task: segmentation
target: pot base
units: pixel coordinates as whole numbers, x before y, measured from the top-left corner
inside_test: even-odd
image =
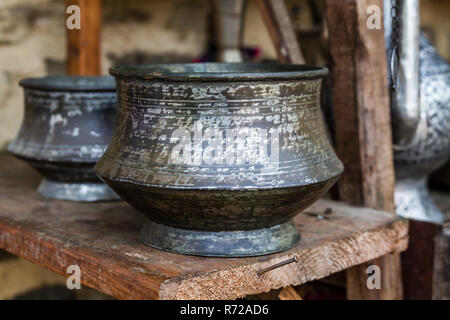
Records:
[[[172,227],[156,223],[147,218],[143,228],[142,226],[140,237],[143,242],[157,249],[183,254],[203,256],[226,257],[239,257],[264,255],[290,249],[300,240],[300,236],[296,227],[292,220],[267,228],[242,231],[206,231],[190,230]]]
[[[77,183],[59,182],[46,179],[43,179],[38,188],[38,193],[47,198],[53,199],[83,202],[111,201],[120,200],[120,197],[106,185],[102,183]]]

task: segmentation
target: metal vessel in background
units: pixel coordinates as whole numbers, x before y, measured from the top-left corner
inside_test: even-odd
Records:
[[[94,174],[93,167],[103,153],[112,135],[116,118],[117,101],[113,77],[50,76],[39,78],[30,78],[22,80],[19,84],[24,88],[25,104],[25,113],[19,133],[8,147],[9,152],[28,163],[44,177],[38,188],[38,192],[47,198],[76,201],[102,201],[119,199],[117,195]]]
[[[327,74],[327,69],[300,65],[237,63],[202,63],[115,67],[110,72],[115,76],[119,96],[118,123],[110,145],[94,169],[101,178],[126,201],[146,215],[148,219],[141,231],[141,240],[154,247],[179,253],[210,256],[249,256],[267,254],[292,248],[300,239],[292,218],[324,194],[337,180],[343,169],[326,136],[320,106],[321,79]]]
[[[218,62],[242,62],[243,58],[241,44],[242,46],[243,29],[246,0],[214,0],[213,2],[216,39],[218,47]]]
[[[385,24],[391,91],[392,122],[394,137],[394,154],[396,178],[396,188],[395,193],[396,213],[405,217],[430,222],[441,222],[444,218],[442,213],[435,205],[430,196],[427,184],[429,175],[445,163],[450,158],[450,67],[446,61],[440,57],[419,29],[419,9],[418,0],[414,0],[398,2],[402,6],[397,6],[397,1],[385,0]]]

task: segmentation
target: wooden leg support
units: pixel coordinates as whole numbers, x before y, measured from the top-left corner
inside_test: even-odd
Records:
[[[416,300],[445,299],[450,299],[450,224],[439,224],[417,221],[410,221],[410,244],[409,249],[402,254],[402,268],[404,287],[405,299]]]
[[[383,13],[382,2],[375,0],[327,0],[327,16],[332,60],[333,102],[336,132],[336,149],[345,166],[345,171],[338,184],[340,198],[348,203],[394,212],[394,173],[389,98],[386,65],[386,55],[383,29],[368,29],[367,24],[367,8],[372,5],[378,5]],[[402,289],[399,254],[392,254],[363,265],[352,268],[347,271],[347,295],[349,299],[402,299]],[[379,265],[381,273],[381,289],[368,289],[367,284],[367,266],[373,264]]]
[[[67,58],[66,73],[70,75],[97,75],[101,73],[100,54],[100,38],[101,16],[101,0],[66,0],[66,7],[73,5],[78,6],[80,10],[81,22],[80,29],[67,30]]]
[[[296,35],[294,30],[284,1],[276,0],[258,0],[259,7],[273,43],[278,55],[278,61],[286,63],[295,63],[300,64],[305,62],[304,58],[301,52]]]

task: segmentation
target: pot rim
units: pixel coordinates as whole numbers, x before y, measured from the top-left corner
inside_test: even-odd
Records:
[[[85,92],[88,91],[115,91],[115,83],[114,78],[108,75],[98,76],[84,76],[62,75],[54,75],[56,76],[33,77],[22,79],[19,83],[19,85],[26,89],[33,89],[49,91]]]
[[[132,78],[146,80],[198,81],[201,82],[220,81],[249,81],[282,80],[315,79],[325,77],[329,72],[327,68],[323,67],[302,64],[268,63],[254,63],[250,62],[234,63],[226,63],[212,62],[210,63],[182,63],[160,64],[134,65],[120,65],[112,67],[109,71],[111,75],[121,78]],[[172,68],[177,69],[193,69],[189,71],[174,72],[167,69]]]

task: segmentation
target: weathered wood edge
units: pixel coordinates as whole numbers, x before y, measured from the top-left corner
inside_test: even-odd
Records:
[[[450,300],[450,221],[446,221],[443,225],[440,233],[436,236],[435,245],[435,255],[433,265],[433,282],[432,299],[437,300]]]
[[[5,224],[2,218],[0,221],[0,228],[3,232],[0,235],[0,248],[30,261],[36,264],[66,277],[70,276],[66,271],[68,266],[73,265],[79,265],[81,272],[81,283],[87,286],[120,299],[158,299],[159,285],[160,281],[149,281],[149,277],[136,272],[132,273],[124,269],[105,262],[91,255],[83,255],[80,250],[76,250],[69,248],[64,248],[64,244],[59,244],[60,241],[52,239],[39,239],[36,241],[35,231],[31,232],[22,228],[17,223],[10,221]],[[126,281],[116,281],[121,278]],[[89,270],[89,272],[83,272],[83,270]],[[14,244],[13,248],[10,244]]]
[[[376,0],[327,0],[327,16],[330,44],[330,50],[333,62],[331,70],[333,82],[333,105],[335,117],[336,141],[337,152],[346,169],[338,182],[340,199],[354,205],[376,208],[394,213],[394,189],[395,185],[388,85],[387,86],[386,55],[383,28],[370,30],[367,26],[367,8],[372,5],[382,6],[384,2]],[[399,255],[390,255],[368,263],[378,265],[383,271],[381,282],[382,290],[368,290],[366,283],[366,265],[357,266],[346,271],[347,279],[347,299],[402,299],[403,294],[400,259]]]
[[[101,74],[101,30],[102,4],[101,0],[66,0],[66,9],[71,5],[76,5],[80,8],[81,20],[81,28],[72,30],[66,29],[66,73],[69,75],[97,75]]]
[[[72,264],[79,265],[82,272],[81,280],[83,284],[120,299],[235,299],[249,294],[260,293],[290,285],[295,285],[321,278],[354,265],[391,252],[404,251],[407,245],[407,222],[393,217],[391,221],[385,224],[388,213],[363,208],[364,212],[371,216],[376,212],[381,219],[379,227],[354,233],[349,237],[337,240],[335,238],[318,246],[313,245],[288,251],[284,254],[277,254],[260,263],[246,262],[238,267],[194,274],[188,276],[172,278],[168,280],[153,278],[147,274],[128,270],[79,247],[75,248],[65,247],[61,241],[47,236],[36,239],[36,230],[28,230],[18,223],[6,218],[0,219],[0,247],[6,250],[62,275],[67,277],[66,268]],[[361,209],[330,201],[320,200],[306,210],[312,213],[323,213],[325,208],[333,207],[336,212],[343,210],[348,217],[361,215]],[[259,278],[255,271],[294,256],[299,255],[299,263],[271,271]]]
[[[241,298],[250,294],[256,294],[291,285],[300,285],[307,282],[323,278],[329,275],[385,255],[389,253],[396,253],[406,250],[408,241],[408,221],[399,218],[388,225],[364,232],[357,233],[347,238],[327,242],[322,245],[290,251],[283,255],[279,255],[274,258],[264,262],[241,266],[225,270],[219,270],[205,274],[201,274],[183,278],[175,278],[165,281],[161,284],[159,296],[160,299],[231,299]],[[269,272],[261,276],[257,276],[257,271],[274,264],[294,257],[294,254],[298,256],[299,262],[295,264],[290,264]]]

